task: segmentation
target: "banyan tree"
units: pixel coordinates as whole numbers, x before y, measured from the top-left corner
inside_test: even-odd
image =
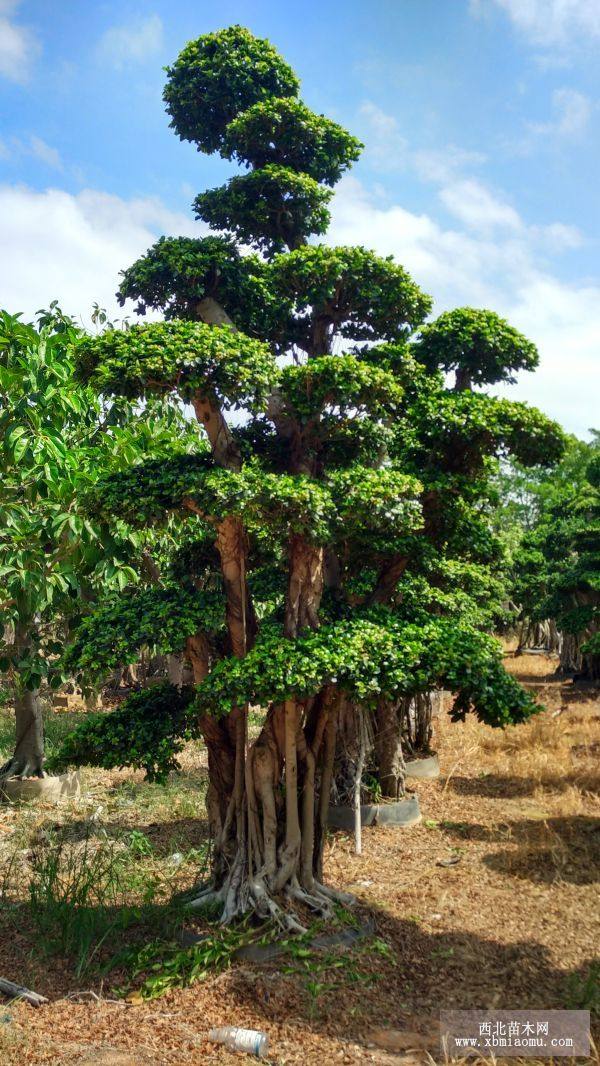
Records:
[[[402,266],[365,248],[323,244],[334,185],[359,156],[361,144],[338,124],[312,111],[299,98],[299,79],[269,43],[236,26],[191,41],[168,71],[164,98],[173,129],[181,138],[242,166],[224,185],[196,196],[194,214],[216,232],[199,238],[163,237],[123,273],[119,298],[134,301],[139,315],[158,310],[163,319],[85,339],[77,347],[78,375],[100,393],[143,398],[156,394],[191,411],[198,424],[198,450],[107,476],[83,502],[90,514],[143,527],[170,519],[180,536],[160,591],[123,597],[82,622],[66,666],[83,677],[108,670],[144,643],[185,654],[194,667],[192,688],[161,686],[137,693],[116,712],[90,719],[64,746],[62,761],[144,766],[155,777],[168,772],[184,739],[199,734],[208,750],[208,814],[213,845],[210,881],[196,889],[195,903],[218,902],[224,921],[251,910],[294,927],[303,904],[326,915],[338,894],[324,882],[323,849],[337,738],[356,711],[389,726],[389,747],[379,742],[382,776],[393,775],[396,712],[401,702],[442,685],[453,692],[455,720],[472,710],[492,726],[521,721],[535,709],[532,700],[502,668],[500,645],[488,634],[499,545],[491,530],[489,477],[497,455],[511,451],[524,463],[549,462],[563,447],[559,429],[533,408],[487,395],[481,387],[536,364],[535,347],[492,312],[460,309],[425,326],[432,302]],[[248,706],[264,709],[259,735],[249,738]]]

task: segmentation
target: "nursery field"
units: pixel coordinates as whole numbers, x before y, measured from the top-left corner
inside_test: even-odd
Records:
[[[436,720],[435,744],[443,767],[439,780],[416,782],[423,815],[422,824],[406,829],[376,827],[364,831],[363,856],[354,855],[352,837],[339,832],[329,837],[325,857],[326,880],[356,895],[358,907],[338,913],[338,936],[319,944],[317,926],[304,941],[267,949],[270,931],[263,931],[263,948],[247,949],[257,930],[216,933],[205,916],[192,918],[171,902],[174,894],[191,886],[206,859],[205,754],[200,745],[186,748],[182,770],[164,787],[146,784],[139,773],[84,771],[84,797],[66,807],[0,807],[0,868],[3,874],[0,920],[0,975],[20,982],[49,997],[41,1009],[16,1004],[0,1009],[0,1063],[126,1065],[243,1062],[243,1057],[208,1042],[209,1027],[234,1023],[269,1033],[269,1061],[276,1063],[414,1063],[440,1060],[437,1044],[438,1011],[445,1007],[580,1007],[600,1011],[598,880],[600,876],[600,703],[598,689],[554,679],[555,661],[539,655],[507,656],[507,666],[548,708],[529,723],[500,732],[470,719],[455,726],[444,715]],[[10,743],[9,715],[0,718],[0,742]],[[66,715],[51,719],[49,736],[67,728]],[[211,930],[208,938],[187,947],[194,935]]]

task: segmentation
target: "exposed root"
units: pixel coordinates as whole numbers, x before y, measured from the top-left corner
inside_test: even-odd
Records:
[[[320,883],[318,883],[318,890],[330,900],[343,906],[352,906],[357,904],[357,898],[353,895]]]
[[[43,769],[41,759],[28,760],[22,756],[14,755],[0,768],[0,780],[11,778],[23,779],[40,779],[47,776]]]
[[[330,901],[324,894],[320,893],[318,886],[314,885],[314,891],[310,891],[304,888],[294,879],[287,887],[285,891],[286,896],[291,900],[307,907],[316,913],[322,918],[326,920],[331,920],[334,916],[334,912]]]
[[[225,884],[219,890],[208,887],[186,902],[186,907],[192,910],[200,910],[209,905],[223,904],[223,909],[219,919],[221,924],[228,924],[253,912],[260,918],[272,920],[282,932],[304,935],[307,931],[294,914],[281,907],[268,891],[261,877],[248,878],[243,876],[243,865],[236,862]],[[307,903],[306,894],[302,894],[302,902]]]
[[[302,703],[292,699],[272,707],[259,737],[248,749],[245,708],[231,715],[236,765],[229,797],[220,796],[219,811],[225,811],[221,830],[214,838],[212,880],[188,896],[188,907],[197,910],[210,903],[221,906],[220,922],[227,925],[250,914],[273,922],[282,932],[302,934],[306,931],[297,914],[297,904],[330,921],[335,915],[334,905],[352,906],[354,897],[321,884],[323,849],[333,765],[338,698],[331,690],[319,702]],[[284,797],[280,787],[285,782]]]
[[[208,888],[200,891],[198,895],[186,902],[186,906],[191,909],[202,909],[206,906],[224,902],[224,889],[222,888],[217,890]]]

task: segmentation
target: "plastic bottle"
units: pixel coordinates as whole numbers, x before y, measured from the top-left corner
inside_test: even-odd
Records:
[[[211,1029],[209,1035],[210,1040],[224,1045],[234,1050],[241,1051],[254,1055],[258,1058],[265,1058],[268,1052],[269,1042],[268,1034],[255,1030],[251,1030],[233,1026]]]

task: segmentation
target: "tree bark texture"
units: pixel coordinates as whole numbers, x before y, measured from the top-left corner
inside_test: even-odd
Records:
[[[13,755],[4,766],[0,767],[0,777],[43,777],[44,741],[43,720],[38,691],[17,690],[15,697],[16,743]]]
[[[374,752],[380,787],[384,797],[397,800],[404,795],[405,783],[405,764],[402,747],[402,705],[383,699],[378,702],[375,719]]]

